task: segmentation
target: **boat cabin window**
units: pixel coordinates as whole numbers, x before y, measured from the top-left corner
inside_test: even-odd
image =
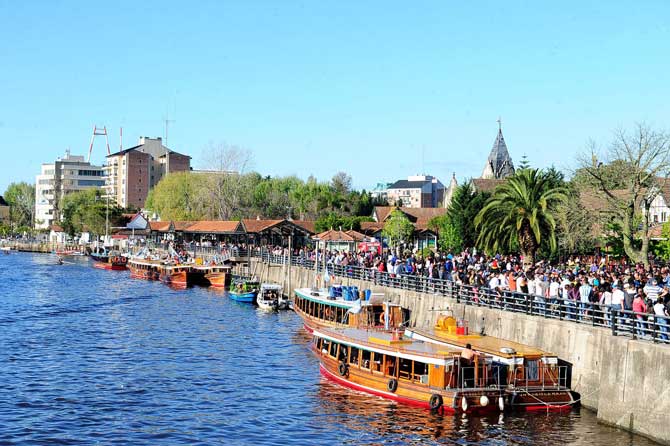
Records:
[[[428,370],[429,372],[428,364],[418,361],[414,361],[413,370],[413,381],[420,382],[427,382]]]
[[[408,359],[403,358],[399,358],[399,378],[403,379],[410,380],[412,375],[412,361]]]
[[[314,337],[313,341],[317,350],[319,351],[321,350],[322,340],[321,338],[315,337]]]
[[[350,352],[350,361],[349,359],[350,364],[354,365],[358,365],[359,363],[359,349],[356,347],[351,347]]]
[[[525,365],[526,371],[526,376],[527,380],[532,381],[539,380],[539,375],[538,360],[527,360]]]
[[[339,344],[332,342],[330,345],[329,355],[332,357],[336,357],[337,356],[338,346]]]
[[[331,344],[329,340],[324,339],[322,344],[322,348],[321,351],[323,354],[327,354],[329,353],[330,345]]]
[[[383,361],[384,355],[380,353],[376,352],[374,352],[373,357],[372,366],[373,371],[382,372],[383,368]]]
[[[395,376],[396,374],[396,357],[388,355],[385,355],[385,374],[388,376]]]
[[[371,368],[370,367],[371,359],[371,352],[366,350],[361,350],[361,367],[367,369]]]
[[[338,357],[340,361],[342,361],[347,362],[348,354],[348,346],[341,344],[339,349],[339,353]]]

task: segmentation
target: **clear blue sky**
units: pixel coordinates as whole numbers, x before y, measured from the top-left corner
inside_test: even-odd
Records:
[[[621,2],[394,1],[241,1],[149,2],[0,1],[0,193],[13,181],[33,181],[41,163],[52,161],[69,146],[74,154],[86,154],[93,124],[108,126],[112,148],[118,148],[118,128],[124,126],[124,147],[134,145],[140,135],[163,136],[165,114],[176,120],[170,127],[169,145],[175,150],[192,155],[194,167],[200,167],[203,151],[210,142],[236,144],[253,151],[255,169],[263,174],[329,177],[341,169],[352,174],[355,186],[369,188],[378,181],[399,179],[423,170],[447,182],[454,170],[459,178],[479,175],[496,134],[498,116],[502,116],[504,136],[516,164],[525,152],[533,166],[569,168],[589,138],[606,143],[613,129],[644,121],[661,130],[670,127],[670,1]],[[105,152],[101,139],[94,148],[94,161],[102,162]]]

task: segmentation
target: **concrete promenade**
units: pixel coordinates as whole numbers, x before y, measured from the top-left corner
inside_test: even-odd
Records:
[[[438,316],[448,311],[469,321],[471,331],[479,332],[484,328],[485,334],[532,345],[556,354],[562,359],[572,364],[572,388],[581,394],[583,406],[596,412],[599,421],[645,436],[661,443],[670,445],[670,346],[635,340],[620,336],[613,336],[610,330],[503,310],[462,304],[448,297],[375,285],[367,281],[345,278],[344,284],[383,293],[393,302],[411,310],[410,325],[426,327],[433,326]],[[264,264],[256,257],[248,270],[240,265],[235,268],[238,274],[255,274],[262,281],[270,281],[284,285],[286,294],[292,295],[292,288],[313,286],[315,271],[294,265],[290,269],[290,281],[284,274],[286,266]]]

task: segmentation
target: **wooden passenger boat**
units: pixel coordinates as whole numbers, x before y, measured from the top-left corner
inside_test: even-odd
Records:
[[[270,283],[261,284],[259,293],[257,299],[257,305],[262,309],[268,311],[275,311],[288,308],[288,299],[283,297],[283,286],[278,284]]]
[[[1,250],[3,254],[11,254],[11,247],[0,247],[0,252]]]
[[[158,267],[159,273],[159,280],[165,284],[174,286],[179,287],[187,287],[188,283],[188,271],[189,267],[184,265],[161,265]]]
[[[312,348],[320,361],[320,372],[328,379],[347,387],[407,404],[448,413],[462,412],[477,413],[504,410],[502,391],[491,380],[491,357],[475,356],[473,363],[460,358],[460,353],[449,351],[438,345],[416,341],[403,337],[400,331],[390,332],[348,328],[332,329],[314,329]]]
[[[231,267],[226,265],[210,265],[212,266],[203,267],[201,268],[206,268],[205,275],[204,273],[205,284],[211,287],[216,288],[226,288],[229,286],[231,277]]]
[[[505,389],[506,405],[512,408],[526,410],[569,410],[576,402],[576,394],[571,391],[569,381],[570,371],[568,365],[560,365],[556,355],[530,346],[490,336],[475,334],[456,334],[456,320],[449,316],[443,316],[438,319],[435,329],[405,328],[405,335],[410,338],[452,349],[464,349],[469,343],[472,350],[489,356],[493,358],[493,374],[497,383]]]
[[[131,272],[131,278],[134,278],[148,280],[159,280],[160,274],[158,268],[160,266],[160,262],[156,260],[140,259],[135,259],[131,258],[128,262],[128,267]]]
[[[90,258],[94,261],[93,266],[98,269],[122,271],[127,269],[127,265],[128,259],[124,256],[123,256],[118,252],[112,251],[110,252],[104,251],[100,253],[91,253]]]
[[[106,262],[100,261],[96,261],[93,263],[93,267],[99,269],[121,271],[127,270],[127,258],[122,256],[109,256]]]
[[[322,289],[299,288],[294,291],[293,309],[303,320],[306,331],[311,332],[315,329],[329,327],[333,328],[340,327],[348,327],[388,329],[402,326],[405,320],[405,315],[401,306],[384,301],[384,294],[372,294],[369,301],[347,300],[340,296],[334,298],[328,290]]]
[[[233,282],[231,285],[228,293],[230,298],[238,302],[251,303],[256,303],[257,296],[259,289],[259,281],[240,279]]]

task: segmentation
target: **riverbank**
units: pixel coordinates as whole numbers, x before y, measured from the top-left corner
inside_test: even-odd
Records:
[[[383,293],[393,302],[410,309],[410,322],[411,326],[432,327],[438,316],[448,311],[469,321],[471,330],[535,346],[554,353],[572,365],[572,388],[581,394],[583,406],[596,412],[600,422],[618,427],[652,439],[663,444],[670,444],[670,428],[667,423],[670,410],[670,374],[667,369],[670,359],[670,347],[613,335],[607,329],[489,308],[465,305],[445,296],[375,285],[368,281],[346,278],[344,284]],[[240,274],[254,273],[261,280],[283,284],[285,293],[291,295],[294,288],[314,286],[314,271],[297,266],[288,267],[265,263],[253,258],[250,268],[239,265],[236,272]]]

